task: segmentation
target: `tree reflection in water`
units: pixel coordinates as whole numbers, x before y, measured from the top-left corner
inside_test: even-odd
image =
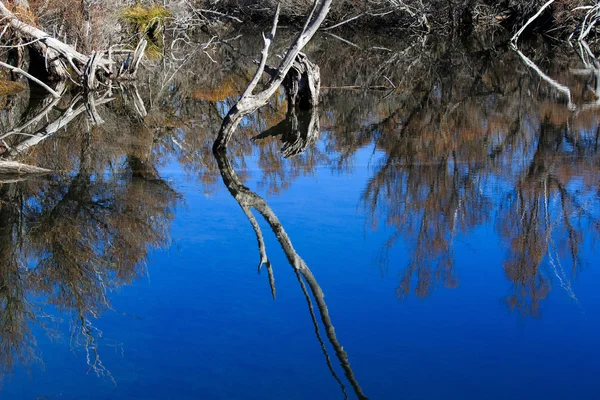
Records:
[[[100,359],[99,339],[102,333],[93,323],[100,313],[110,307],[108,293],[145,275],[145,262],[151,249],[166,247],[170,241],[170,225],[180,196],[157,173],[153,166],[148,167],[151,151],[110,152],[99,148],[107,140],[105,132],[94,124],[99,120],[83,120],[83,132],[73,139],[68,157],[56,161],[76,166],[67,174],[48,179],[0,182],[0,343],[1,365],[4,372],[10,371],[16,363],[26,364],[36,357],[36,346],[30,325],[35,323],[50,330],[54,324],[45,310],[51,305],[70,317],[70,341],[73,349],[83,348],[90,371],[112,378]],[[87,103],[78,107],[67,107],[67,112],[88,110]],[[43,160],[45,150],[43,145],[36,156]],[[79,104],[81,98],[76,96],[71,104]],[[46,128],[38,131],[47,133],[51,131]],[[114,165],[107,169],[107,160]],[[55,120],[46,126],[56,126]]]
[[[577,301],[571,281],[582,270],[585,241],[593,242],[600,235],[599,136],[597,107],[597,60],[585,49],[583,70],[561,52],[527,54],[539,70],[571,91],[568,100],[517,55],[500,46],[477,41],[432,43],[426,47],[391,43],[377,50],[355,38],[348,38],[367,50],[344,48],[330,40],[314,40],[307,51],[320,66],[325,87],[320,114],[286,115],[285,97],[281,94],[241,124],[226,157],[210,151],[223,115],[248,82],[244,71],[252,69],[252,59],[224,46],[215,57],[217,65],[202,57],[194,58],[175,75],[160,70],[156,75],[166,77],[158,92],[151,86],[132,92],[131,101],[116,92],[109,96],[97,95],[94,108],[88,96],[66,94],[61,100],[15,98],[0,114],[4,134],[0,136],[14,150],[32,138],[18,132],[33,134],[39,141],[21,151],[2,150],[2,157],[22,156],[26,162],[61,172],[52,178],[0,183],[0,362],[6,371],[37,356],[32,323],[51,327],[39,296],[72,316],[73,333],[90,353],[90,364],[99,371],[97,332],[91,323],[110,304],[106,293],[144,275],[144,263],[151,249],[166,246],[178,194],[156,172],[173,160],[206,192],[218,191],[220,176],[249,219],[257,235],[261,264],[268,272],[275,298],[275,279],[253,209],[268,221],[299,279],[322,348],[329,339],[356,394],[362,395],[346,356],[337,340],[318,284],[293,247],[279,220],[263,199],[243,185],[252,178],[271,195],[284,192],[298,177],[314,174],[318,167],[327,166],[338,174],[352,174],[360,150],[372,151],[370,175],[359,200],[373,229],[384,224],[390,233],[381,247],[382,268],[398,274],[397,297],[430,295],[437,286],[456,287],[460,281],[454,247],[458,239],[483,226],[493,226],[506,257],[498,263],[512,287],[505,303],[521,315],[537,316],[554,283]],[[251,34],[235,45],[257,55],[263,42]],[[394,266],[393,247],[401,242],[409,255],[406,265]],[[395,83],[389,91],[345,90],[345,85],[364,87],[388,83]],[[282,156],[278,136],[282,137],[287,158]],[[339,383],[329,356],[326,352],[325,359]],[[328,339],[322,338],[317,313]],[[259,171],[247,168],[255,160]],[[313,137],[320,126],[320,139]]]
[[[590,97],[595,96],[597,72],[591,62],[585,63],[586,69],[573,75],[563,69],[569,59],[559,59],[550,75],[560,77],[559,93],[553,84],[539,85],[549,79],[538,76],[539,68],[521,62],[522,55],[508,52],[498,57],[499,49],[476,46],[468,53],[460,46],[443,44],[439,51],[406,58],[392,56],[386,74],[393,78],[394,68],[404,71],[412,67],[411,79],[395,78],[404,85],[365,106],[370,97],[356,96],[363,104],[335,105],[348,112],[331,114],[329,125],[337,132],[331,144],[340,155],[337,166],[342,169],[352,166],[352,156],[361,148],[373,146],[373,173],[364,190],[362,200],[373,228],[382,223],[393,230],[379,257],[383,271],[388,269],[390,250],[400,238],[408,248],[409,262],[400,274],[397,296],[403,299],[413,291],[419,297],[427,296],[439,284],[455,288],[459,281],[454,269],[454,243],[456,238],[490,222],[494,223],[501,240],[508,249],[503,268],[513,288],[506,301],[510,308],[526,315],[539,316],[539,302],[550,292],[550,280],[554,278],[572,299],[577,300],[570,283],[582,263],[579,256],[584,236],[596,237],[600,223],[597,173],[598,165],[598,121]],[[513,71],[507,72],[508,59],[512,61]],[[568,99],[564,98],[565,88],[570,88]],[[339,97],[331,93],[329,102]],[[362,108],[371,115],[359,114]],[[572,268],[564,265],[571,260]]]
[[[251,210],[256,210],[266,221],[276,237],[289,262],[297,276],[299,283],[304,294],[315,329],[315,333],[323,351],[329,369],[334,378],[339,384],[346,398],[348,398],[345,387],[333,368],[331,361],[320,333],[319,326],[314,312],[313,299],[316,304],[328,339],[334,350],[346,377],[350,383],[358,399],[366,399],[350,365],[347,354],[338,340],[324,298],[323,292],[317,281],[305,262],[297,253],[291,241],[279,219],[263,198],[242,184],[225,152],[214,152],[224,184],[238,203],[249,220],[255,232],[257,238],[260,258],[259,269],[265,264],[268,270],[272,293],[275,297],[275,284],[272,267],[268,258],[262,232]],[[309,295],[306,284],[310,290]]]

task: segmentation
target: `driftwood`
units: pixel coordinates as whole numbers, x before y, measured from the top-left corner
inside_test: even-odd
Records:
[[[45,60],[48,73],[52,76],[64,80],[70,78],[69,68],[78,75],[84,87],[88,89],[95,89],[99,88],[98,78],[107,80],[114,79],[130,79],[135,77],[147,44],[146,38],[142,38],[135,50],[116,52],[127,56],[116,73],[113,67],[114,61],[112,60],[113,50],[109,49],[108,58],[104,57],[105,51],[94,52],[89,56],[81,53],[71,46],[51,36],[47,33],[35,27],[23,22],[16,16],[0,1],[0,19],[6,22],[16,32],[29,39],[28,45],[33,46]]]
[[[280,4],[278,4],[271,31],[267,37],[263,35],[264,43],[259,66],[250,83],[238,102],[230,109],[223,122],[213,147],[214,151],[226,151],[226,147],[243,117],[250,114],[266,104],[282,83],[294,65],[301,51],[317,31],[328,14],[332,0],[315,0],[312,10],[307,18],[302,30],[288,49],[277,68],[263,90],[256,94],[253,93],[265,71],[270,46],[275,36],[279,18]]]
[[[287,97],[287,108],[286,118],[278,124],[253,138],[254,141],[270,137],[281,136],[282,144],[281,151],[284,157],[289,158],[303,153],[308,146],[316,142],[320,133],[319,116],[316,108],[319,100],[320,84],[320,71],[318,65],[311,62],[305,54],[299,53],[283,82]],[[279,71],[266,66],[265,70],[269,75],[275,76]]]
[[[45,32],[21,21],[0,1],[0,16],[7,21],[11,28],[29,38],[35,42],[40,43],[44,56],[56,67],[52,72],[61,77],[66,78],[68,74],[66,66],[63,61],[64,60],[77,71],[88,62],[89,57],[79,52],[72,47],[55,38],[52,37]]]
[[[38,175],[51,173],[52,171],[50,170],[13,161],[4,161],[0,160],[0,176],[11,175]]]
[[[298,107],[305,110],[315,108],[318,104],[318,100],[320,89],[320,70],[318,66],[310,61],[305,54],[299,53],[287,74],[283,84],[287,94],[288,106],[293,108]]]

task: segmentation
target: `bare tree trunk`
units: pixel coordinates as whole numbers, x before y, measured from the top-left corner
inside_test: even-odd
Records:
[[[320,70],[318,66],[310,61],[305,54],[299,53],[285,78],[283,84],[287,94],[288,102],[288,107],[294,108],[298,107],[305,110],[310,109],[317,106],[320,89]]]
[[[328,14],[332,0],[315,0],[312,10],[305,23],[303,29],[288,49],[279,66],[264,89],[257,94],[253,94],[265,69],[269,48],[275,35],[279,18],[280,4],[278,4],[270,34],[264,38],[264,45],[259,66],[252,80],[240,99],[229,111],[224,120],[213,147],[214,151],[226,151],[226,147],[243,117],[255,111],[266,104],[279,87],[296,61],[300,52],[317,31]]]

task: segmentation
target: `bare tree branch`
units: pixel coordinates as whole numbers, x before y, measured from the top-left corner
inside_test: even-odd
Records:
[[[242,118],[256,110],[267,103],[269,99],[276,91],[284,80],[300,52],[317,31],[327,15],[331,6],[332,0],[315,0],[314,8],[315,12],[313,17],[312,11],[307,20],[305,27],[290,46],[287,51],[275,73],[271,74],[271,79],[262,91],[256,94],[252,94],[264,70],[269,47],[272,39],[265,38],[265,45],[262,52],[261,62],[258,69],[249,86],[240,99],[229,111],[224,120],[212,149],[220,151],[225,151],[228,144]],[[274,36],[279,15],[280,4],[278,5],[271,31]]]
[[[22,75],[26,77],[40,86],[49,92],[53,97],[57,98],[61,95],[49,86],[33,76],[25,71],[21,69],[5,63],[0,61],[0,66],[8,69],[14,72]]]

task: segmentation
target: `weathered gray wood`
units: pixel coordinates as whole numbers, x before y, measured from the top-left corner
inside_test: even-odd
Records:
[[[21,163],[13,161],[0,161],[0,175],[18,175],[47,174],[53,171],[46,169]]]
[[[0,66],[8,69],[18,74],[20,74],[26,77],[42,87],[48,91],[53,97],[58,98],[60,97],[59,93],[58,93],[53,89],[41,81],[25,71],[19,68],[6,63],[0,61]]]
[[[30,40],[27,45],[33,46],[45,61],[47,70],[50,74],[63,80],[70,78],[68,66],[82,79],[84,86],[90,89],[96,89],[98,85],[96,81],[98,77],[119,78],[119,76],[112,76],[112,55],[117,54],[123,54],[123,50],[110,50],[108,58],[104,57],[102,52],[94,53],[90,56],[81,53],[71,46],[51,36],[45,32],[20,20],[0,0],[0,19],[7,22],[12,29]],[[128,51],[124,53],[133,57],[133,61],[126,66],[122,66],[121,72],[125,72],[124,79],[134,79],[147,45],[147,40],[143,38],[138,45],[135,51]]]
[[[299,53],[285,78],[283,84],[287,94],[288,102],[288,106],[293,108],[298,107],[305,110],[316,107],[319,101],[320,83],[320,70],[318,66],[310,61],[304,53]]]
[[[75,61],[84,66],[88,61],[89,57],[77,51],[72,47],[55,38],[51,37],[45,32],[37,28],[25,23],[20,20],[0,1],[0,15],[6,20],[13,29],[35,41],[41,42],[50,49],[66,59],[72,66],[78,70]],[[48,56],[52,56],[55,54],[48,54]]]
[[[287,50],[277,69],[264,89],[256,94],[252,94],[258,82],[264,71],[268,54],[268,50],[275,35],[279,18],[280,4],[278,5],[270,35],[264,38],[265,42],[259,66],[250,84],[238,102],[230,109],[223,122],[213,147],[214,151],[226,151],[226,147],[243,117],[255,111],[266,104],[282,83],[296,60],[301,51],[314,35],[326,17],[331,6],[332,0],[315,0],[313,8],[306,21],[303,29]]]

